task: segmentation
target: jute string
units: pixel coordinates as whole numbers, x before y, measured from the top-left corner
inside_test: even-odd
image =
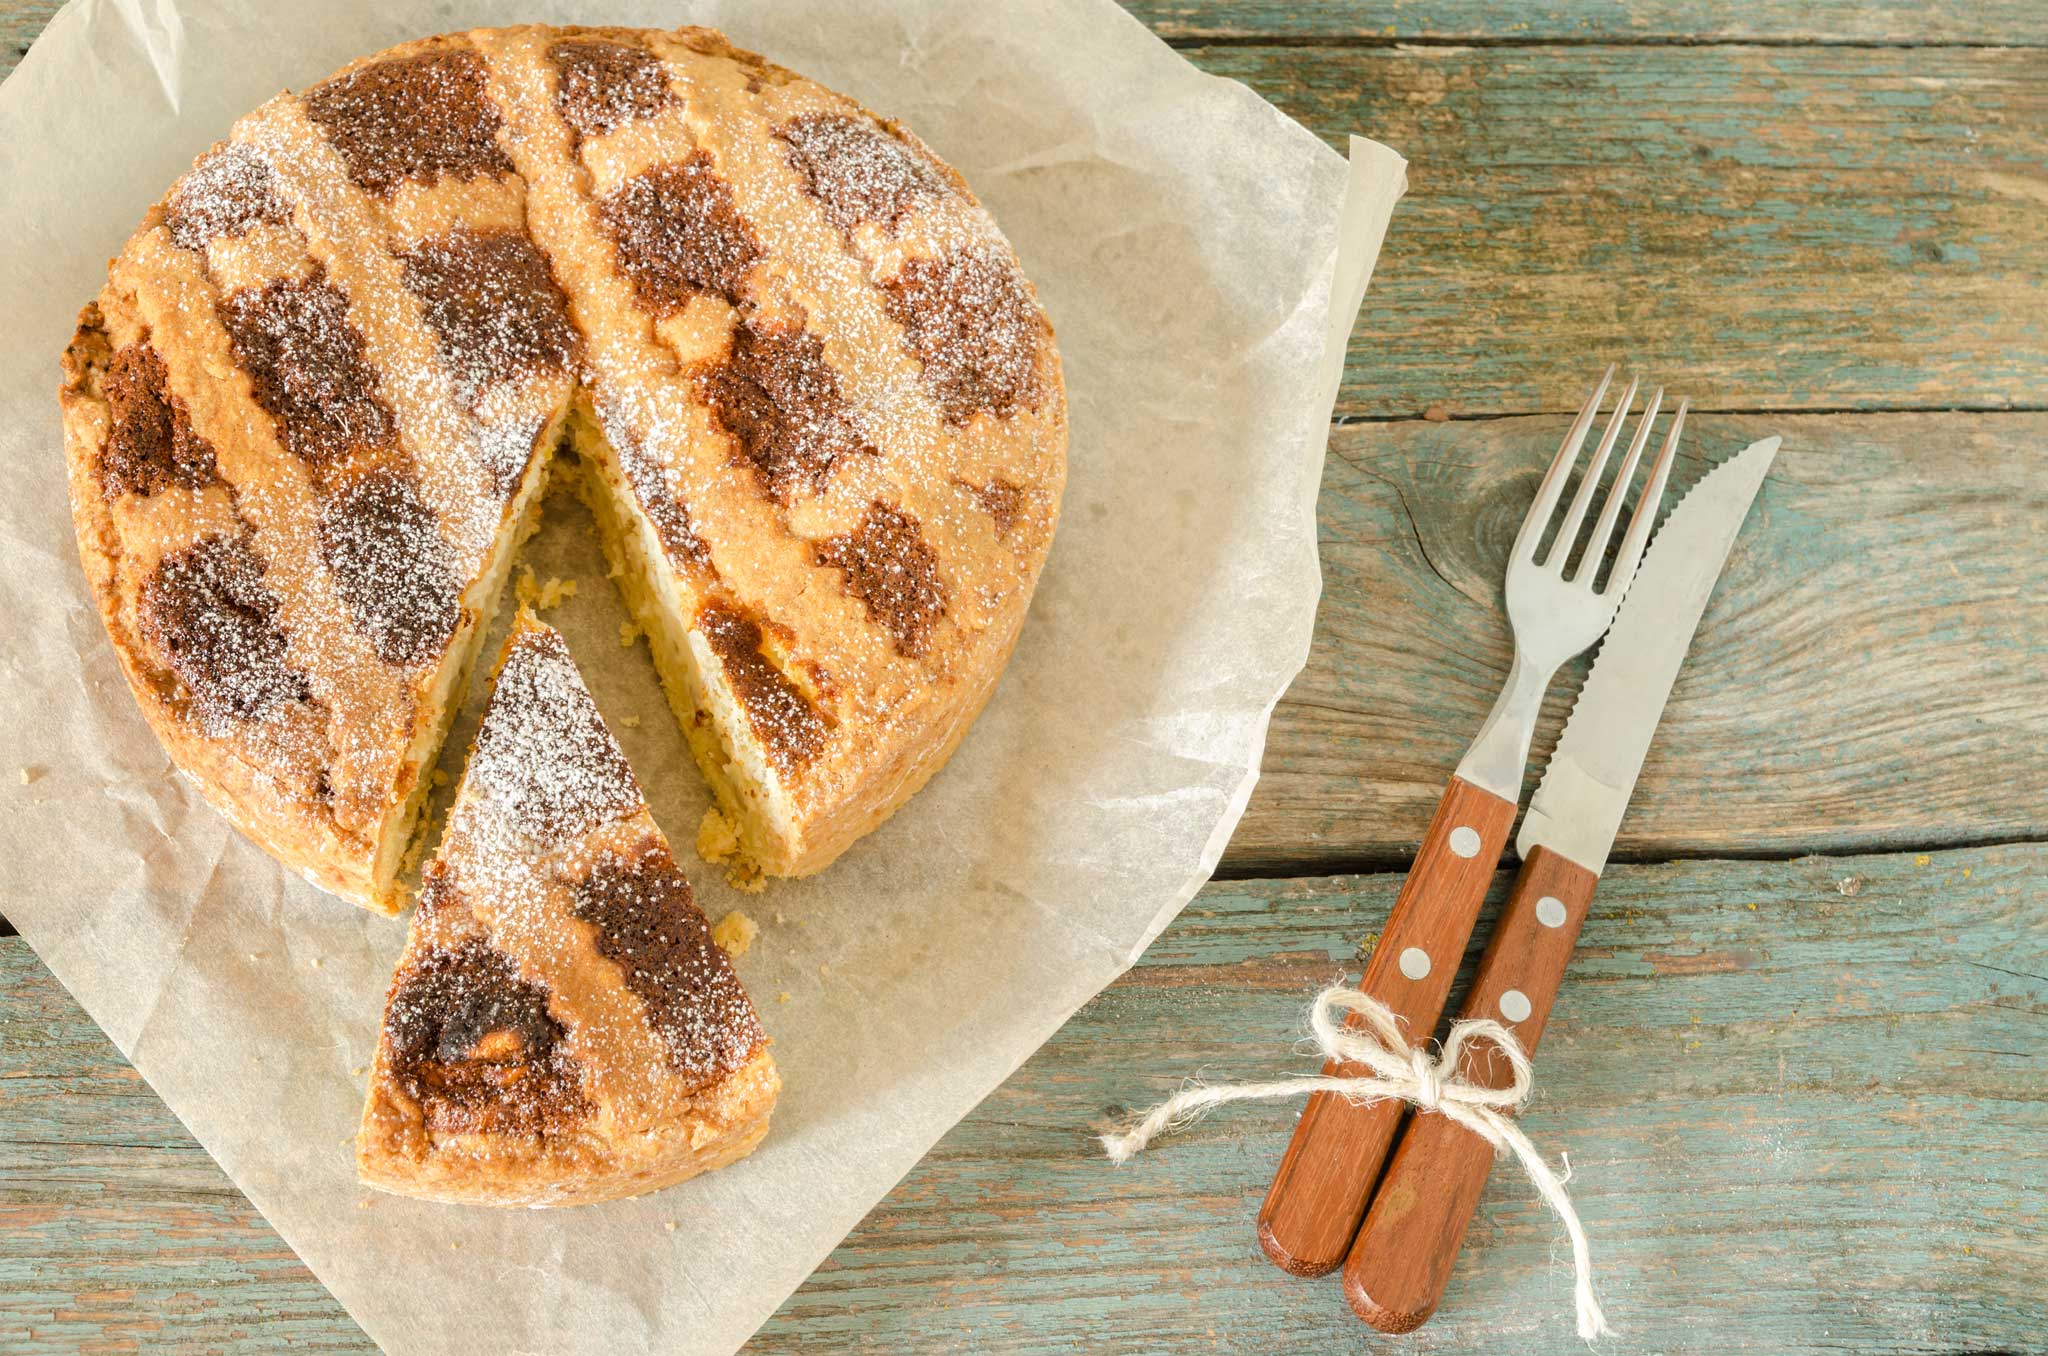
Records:
[[[1464,1019],[1454,1024],[1437,1058],[1408,1043],[1395,1016],[1381,1003],[1354,988],[1331,987],[1319,994],[1309,1014],[1315,1043],[1326,1058],[1366,1067],[1370,1074],[1351,1077],[1316,1075],[1261,1082],[1209,1085],[1193,1081],[1124,1131],[1101,1136],[1108,1158],[1120,1164],[1147,1147],[1154,1137],[1186,1127],[1214,1107],[1235,1101],[1281,1099],[1328,1090],[1357,1105],[1392,1098],[1447,1117],[1501,1150],[1512,1151],[1535,1188],[1565,1226],[1573,1249],[1578,1334],[1588,1342],[1611,1331],[1593,1294],[1590,1252],[1583,1226],[1564,1188],[1571,1175],[1568,1156],[1561,1173],[1552,1169],[1512,1117],[1533,1092],[1531,1062],[1510,1030],[1489,1018]],[[1465,1046],[1475,1041],[1492,1041],[1511,1065],[1513,1080],[1497,1090],[1465,1080],[1458,1071]],[[1357,1014],[1363,1026],[1347,1024],[1346,1014]]]

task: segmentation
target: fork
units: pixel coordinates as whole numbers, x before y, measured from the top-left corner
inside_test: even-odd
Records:
[[[1661,388],[1650,398],[1583,550],[1573,550],[1638,390],[1639,378],[1629,380],[1543,559],[1537,554],[1617,368],[1610,366],[1577,416],[1541,483],[1511,549],[1504,590],[1516,649],[1507,679],[1491,712],[1448,783],[1361,981],[1363,991],[1383,1003],[1419,1037],[1433,1033],[1516,813],[1534,724],[1557,668],[1605,634],[1641,560],[1669,474],[1676,437],[1661,447],[1604,585],[1596,586],[1608,545],[1662,402]],[[1354,1104],[1326,1091],[1309,1099],[1256,1219],[1261,1247],[1274,1263],[1294,1275],[1317,1276],[1334,1271],[1346,1258],[1404,1107],[1396,1100]],[[1365,1070],[1332,1060],[1325,1074],[1359,1077]]]

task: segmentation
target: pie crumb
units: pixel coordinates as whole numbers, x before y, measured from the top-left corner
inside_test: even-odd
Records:
[[[737,958],[746,953],[758,935],[758,925],[742,911],[736,909],[726,914],[713,928],[713,940],[732,957]]]
[[[705,861],[715,863],[729,860],[738,848],[738,835],[736,825],[714,804],[708,807],[699,825],[696,837],[696,850]]]

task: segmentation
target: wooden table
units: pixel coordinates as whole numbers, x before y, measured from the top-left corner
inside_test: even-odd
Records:
[[[1589,372],[1624,355],[1681,384],[1695,406],[1688,471],[1770,431],[1785,435],[1757,530],[1730,568],[1669,709],[1544,1049],[1531,1134],[1570,1152],[1619,1351],[2048,1351],[2048,241],[2048,7],[2033,1],[1816,0],[1760,7],[1723,0],[1384,0],[1378,4],[1128,0],[1132,9],[1205,69],[1242,80],[1330,140],[1363,130],[1409,153],[1413,172],[1353,342],[1320,501],[1326,593],[1311,663],[1275,716],[1264,776],[1220,876],[1146,956],[932,1152],[756,1337],[754,1352],[1315,1352],[1365,1345],[1333,1284],[1290,1281],[1257,1257],[1249,1222],[1292,1121],[1277,1107],[1226,1112],[1120,1171],[1094,1158],[1086,1135],[1200,1067],[1217,1079],[1269,1071],[1308,994],[1369,948],[1446,772],[1489,702],[1509,659],[1497,588],[1512,526]],[[0,1351],[369,1352],[370,1344],[27,950],[0,938]],[[1402,1349],[1574,1351],[1562,1236],[1523,1184],[1497,1173],[1441,1317]],[[50,0],[0,0],[0,49],[10,67],[55,7]],[[1563,714],[1558,700],[1537,742],[1541,759]]]

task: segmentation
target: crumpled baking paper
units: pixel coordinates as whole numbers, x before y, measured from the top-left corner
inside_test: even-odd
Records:
[[[6,916],[281,1234],[388,1353],[725,1353],[737,1348],[938,1138],[1143,950],[1212,871],[1254,784],[1270,709],[1305,659],[1319,586],[1313,508],[1342,351],[1404,173],[1393,151],[1354,140],[1350,163],[1239,85],[1200,74],[1107,0],[913,0],[889,7],[812,0],[574,5],[547,0],[279,5],[247,0],[73,0],[0,90],[0,409],[8,492],[0,501],[0,585],[7,621],[0,717],[25,778],[0,768],[0,879]],[[358,1186],[350,1147],[387,982],[406,927],[318,893],[237,835],[171,767],[137,712],[82,581],[68,512],[57,400],[58,356],[111,255],[166,186],[243,111],[366,53],[434,31],[531,20],[718,25],[736,40],[906,122],[963,172],[1009,234],[1056,325],[1071,393],[1071,463],[1062,524],[1019,648],[985,715],[935,782],[823,876],[742,897],[699,868],[706,912],[745,908],[762,933],[739,965],[771,1035],[787,1087],[764,1147],[737,1166],[643,1199],[560,1212],[508,1212],[405,1202]],[[581,589],[555,612],[671,836],[686,853],[705,798],[642,648],[620,645],[622,618],[581,509],[557,507],[526,558]],[[474,714],[459,725],[440,766],[458,777]]]

